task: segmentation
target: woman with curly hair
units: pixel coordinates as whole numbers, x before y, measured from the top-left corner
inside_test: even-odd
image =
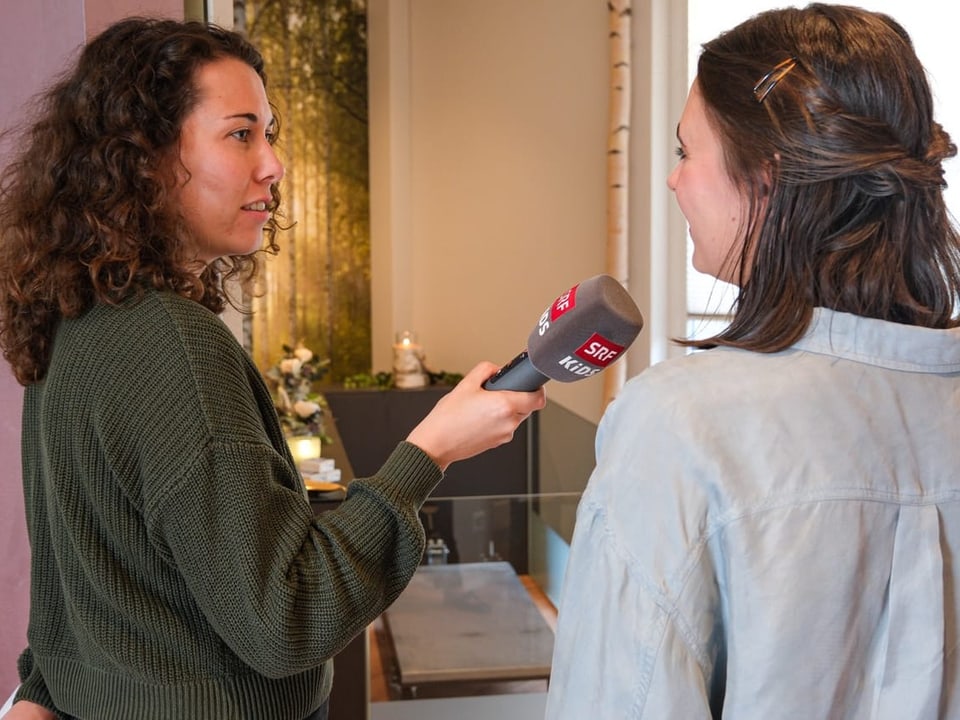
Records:
[[[579,507],[559,613],[546,717],[561,718],[921,719],[960,718],[960,240],[944,201],[943,161],[956,155],[954,143],[933,117],[933,99],[924,70],[904,29],[887,15],[839,5],[816,4],[761,13],[705,44],[677,131],[679,160],[667,182],[689,224],[695,268],[740,287],[733,322],[712,339],[686,343],[702,350],[649,368],[630,381],[602,418],[597,437],[597,464]]]
[[[199,23],[134,18],[116,23],[90,42],[73,68],[45,94],[15,160],[3,173],[0,199],[0,347],[25,391],[23,411],[23,485],[32,555],[29,645],[19,660],[21,684],[10,718],[244,718],[297,720],[326,718],[332,657],[396,598],[421,561],[425,541],[417,510],[451,463],[509,440],[520,421],[544,404],[543,393],[486,392],[480,384],[498,368],[482,362],[400,444],[374,477],[354,481],[339,509],[314,517],[263,378],[217,314],[228,301],[226,280],[255,278],[259,252],[276,252],[282,168],[273,148],[279,124],[266,95],[263,58],[241,35]]]

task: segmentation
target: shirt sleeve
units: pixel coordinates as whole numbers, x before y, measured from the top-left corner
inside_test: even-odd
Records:
[[[589,717],[646,718],[680,717],[692,720],[711,717],[704,674],[681,629],[674,622],[671,607],[651,594],[617,551],[616,542],[605,526],[602,509],[588,503],[580,508],[563,588],[546,717],[550,720],[560,720]]]
[[[710,688],[715,656],[710,646],[718,618],[714,617],[716,591],[708,554],[690,531],[704,511],[694,495],[677,500],[681,478],[691,470],[664,413],[658,412],[652,398],[640,397],[636,385],[611,405],[598,430],[598,462],[580,502],[561,596],[546,717],[551,720],[592,717],[636,719],[682,718],[689,720],[711,717]]]

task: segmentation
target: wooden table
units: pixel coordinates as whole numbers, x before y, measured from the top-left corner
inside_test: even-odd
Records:
[[[399,682],[405,694],[416,696],[418,686],[434,683],[511,681],[549,678],[554,639],[554,635],[509,562],[487,562],[444,565],[421,566],[406,589],[383,615],[385,628],[392,640]]]

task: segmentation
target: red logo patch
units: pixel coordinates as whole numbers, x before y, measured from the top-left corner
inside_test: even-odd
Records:
[[[615,360],[625,348],[605,338],[597,333],[594,333],[582,346],[575,351],[575,354],[584,361],[594,366],[605,368]]]
[[[556,321],[561,315],[575,308],[576,300],[576,291],[579,285],[575,285],[556,299],[550,309],[550,317],[551,321]]]

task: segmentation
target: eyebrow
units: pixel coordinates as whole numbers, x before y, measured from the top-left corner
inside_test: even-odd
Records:
[[[224,119],[229,120],[243,118],[254,124],[259,123],[259,116],[255,113],[249,112],[251,113],[238,113],[225,116]],[[270,117],[265,124],[269,127],[276,124],[276,118]]]
[[[678,121],[675,132],[677,140],[682,144],[683,142],[680,135],[680,124]]]
[[[258,121],[258,116],[254,113],[238,113],[225,116],[224,119],[230,119],[243,118],[255,123]]]

